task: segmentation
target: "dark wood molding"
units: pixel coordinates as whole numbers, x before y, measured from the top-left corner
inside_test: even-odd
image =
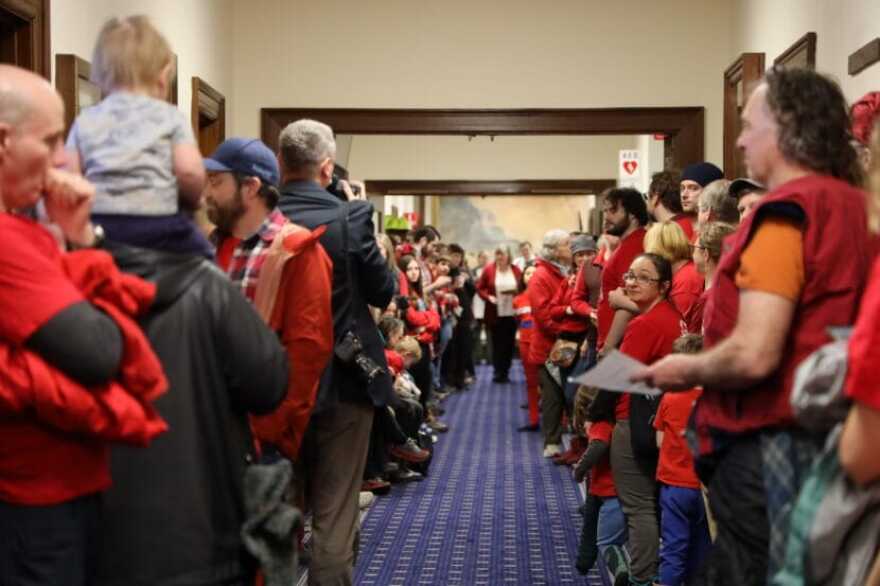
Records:
[[[724,71],[724,118],[723,141],[723,159],[725,176],[730,179],[744,175],[745,171],[741,153],[736,147],[736,143],[740,130],[740,119],[743,102],[763,76],[765,65],[765,53],[744,53]]]
[[[606,189],[616,186],[616,179],[585,179],[581,180],[369,180],[365,182],[368,195],[432,195],[436,196],[499,195],[529,195],[533,196],[579,194],[599,194]]]
[[[880,37],[872,40],[850,55],[848,59],[848,72],[852,77],[875,63],[880,62]]]
[[[191,115],[193,127],[197,132],[199,125],[199,117],[201,116],[215,121],[225,110],[225,97],[206,82],[195,75],[192,79],[192,100]],[[225,127],[225,120],[221,120],[221,124]]]
[[[20,66],[33,71],[51,81],[51,48],[50,17],[50,0],[0,0],[0,8],[14,15],[26,23],[26,28],[22,30],[22,37],[17,40],[23,51],[28,53],[27,63],[18,62]]]
[[[90,77],[90,62],[72,54],[57,54],[55,61],[56,72],[55,81],[55,86],[64,103],[65,109],[65,136],[81,108],[80,99],[80,84],[84,83],[91,84]]]
[[[807,69],[815,70],[816,66],[817,33],[813,32],[808,32],[793,44],[774,60],[774,66],[787,66],[804,58]]]
[[[454,135],[477,136],[526,135],[608,135],[665,134],[669,136],[675,152],[675,164],[680,167],[703,160],[705,135],[704,107],[647,107],[641,108],[491,110],[422,109],[332,109],[310,108],[261,108],[261,138],[270,148],[277,149],[278,134],[289,123],[302,118],[309,118],[321,121],[331,126],[336,134],[407,135]]]
[[[173,78],[170,82],[169,87],[169,94],[167,98],[168,102],[174,105],[178,105],[178,95],[179,97],[178,84],[179,75],[178,66],[178,57],[176,53],[173,53],[172,59],[173,65]]]

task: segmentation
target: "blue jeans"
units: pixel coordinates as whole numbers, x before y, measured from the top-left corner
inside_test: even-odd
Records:
[[[442,358],[447,346],[452,338],[453,332],[453,322],[452,318],[446,318],[442,323],[435,349],[436,355],[432,363],[433,367],[432,372],[432,378],[435,388],[442,389],[445,382],[441,378]]]
[[[627,540],[627,529],[625,517],[621,508],[619,501],[616,497],[611,497],[607,498],[603,498],[598,516],[597,544],[599,548],[600,553],[604,555],[605,550],[608,546],[615,545],[622,546],[626,544]]]
[[[701,567],[711,546],[711,543],[703,498],[700,489],[678,487],[661,484],[660,497],[661,519],[660,527],[662,539],[659,560],[660,585],[669,586],[681,586]]]

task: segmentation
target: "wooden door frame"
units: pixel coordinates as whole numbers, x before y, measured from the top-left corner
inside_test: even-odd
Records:
[[[199,126],[199,116],[201,111],[200,106],[199,95],[203,94],[218,102],[219,106],[219,112],[218,119],[220,123],[220,132],[225,138],[225,96],[215,89],[205,81],[197,76],[192,76],[191,121],[196,138],[198,138]]]
[[[475,109],[373,109],[297,108],[261,108],[261,138],[271,149],[277,149],[279,132],[289,123],[302,118],[310,118],[329,124],[336,134],[397,135],[453,135],[476,136],[541,135],[617,135],[664,134],[669,137],[673,165],[680,168],[692,163],[704,160],[705,128],[705,109],[701,107],[647,107],[641,108],[545,109],[503,110]]]
[[[736,146],[740,125],[740,115],[738,107],[738,85],[742,84],[743,93],[746,98],[756,84],[761,80],[764,74],[765,53],[744,53],[724,71],[723,150],[723,165],[725,177],[731,180],[741,175],[740,163],[741,159]]]
[[[503,196],[546,196],[580,194],[600,194],[606,189],[616,186],[616,179],[585,179],[583,180],[366,180],[366,194],[373,196],[395,195],[434,196],[467,196],[480,195]]]
[[[38,46],[41,50],[31,51],[35,61],[33,71],[51,81],[51,44],[50,21],[50,0],[0,0],[0,8],[12,13],[30,23],[32,28],[31,41],[32,45]]]

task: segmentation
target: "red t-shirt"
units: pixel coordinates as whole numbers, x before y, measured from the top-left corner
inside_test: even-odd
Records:
[[[628,271],[634,259],[644,252],[643,245],[644,237],[646,232],[644,228],[639,228],[622,240],[612,256],[605,264],[601,276],[601,291],[597,314],[598,322],[598,344],[601,349],[610,330],[615,312],[610,305],[608,299],[610,292],[621,286],[624,273]]]
[[[697,234],[694,225],[694,217],[686,214],[678,214],[672,219],[681,226],[689,242],[694,242]]]
[[[683,392],[665,393],[660,402],[654,422],[655,429],[664,433],[660,451],[657,472],[657,480],[671,486],[690,488],[700,488],[700,482],[694,469],[693,457],[684,435],[693,407],[702,392],[701,388]]]
[[[691,306],[687,314],[684,316],[687,327],[689,333],[702,334],[703,315],[707,301],[709,291],[705,290]]]
[[[53,505],[106,489],[110,483],[107,444],[99,440],[80,437],[53,429],[27,417],[4,420],[0,426],[0,501],[29,505]],[[41,226],[31,220],[0,212],[0,337],[14,345],[21,345],[41,326],[66,307],[84,300],[83,296],[67,277],[61,267],[61,252],[54,238]]]
[[[868,284],[862,300],[858,318],[849,345],[848,368],[846,391],[847,396],[868,407],[880,410],[880,375],[878,369],[880,362],[880,257],[874,263]]]
[[[218,247],[216,257],[218,266],[225,272],[227,272],[236,247],[241,243],[242,239],[231,236],[224,239]]]
[[[589,494],[601,497],[612,497],[616,496],[616,491],[613,479],[610,462],[610,458],[607,454],[591,470],[590,477]],[[606,421],[602,421],[591,424],[588,436],[588,441],[600,441],[604,442],[610,446],[613,429],[613,424]]]
[[[704,291],[705,281],[705,277],[699,274],[694,263],[690,260],[673,275],[671,290],[669,294],[669,299],[682,316],[687,316],[691,308],[698,300]]]
[[[677,310],[668,301],[662,300],[645,313],[634,318],[628,325],[620,347],[620,351],[648,366],[672,352],[672,343],[687,330]],[[629,419],[630,394],[624,393],[618,399],[615,412],[617,420]]]

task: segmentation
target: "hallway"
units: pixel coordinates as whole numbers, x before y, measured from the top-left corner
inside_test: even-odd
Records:
[[[519,433],[515,428],[525,422],[525,411],[519,408],[525,397],[523,372],[518,364],[512,372],[512,384],[491,384],[491,367],[478,367],[477,380],[471,390],[451,396],[444,405],[451,432],[440,436],[430,474],[423,482],[395,486],[388,496],[378,497],[363,521],[360,554],[355,576],[359,586],[388,585],[600,584],[598,573],[592,571],[589,582],[574,570],[581,519],[576,507],[583,501],[567,467],[558,467],[542,457],[541,433]]]

